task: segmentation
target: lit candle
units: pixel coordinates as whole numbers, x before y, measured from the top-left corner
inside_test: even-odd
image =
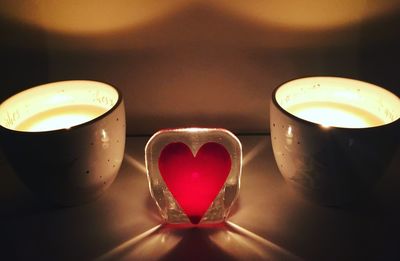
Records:
[[[68,129],[74,126],[79,125],[92,120],[100,116],[110,110],[116,103],[118,99],[118,95],[117,91],[103,83],[87,81],[66,81],[47,84],[32,88],[19,93],[2,103],[0,107],[1,116],[0,120],[0,124],[9,129],[27,132],[35,132],[48,131],[62,129]]]
[[[307,77],[293,80],[285,83],[276,88],[272,94],[270,106],[270,118],[271,142],[276,162],[280,172],[289,185],[304,198],[328,206],[352,206],[361,200],[369,197],[373,186],[395,161],[396,152],[400,143],[400,99],[394,93],[373,84],[352,79],[333,77]]]
[[[45,201],[66,206],[74,205],[90,201],[103,193],[113,183],[123,159],[125,143],[125,110],[122,95],[116,88],[105,83],[86,80],[71,80],[45,84],[30,88],[11,96],[0,104],[0,145],[4,153],[15,172],[29,189]]]
[[[327,127],[331,126],[340,127],[362,128],[382,125],[384,122],[377,116],[365,110],[347,104],[330,102],[309,102],[295,105],[287,108],[288,112],[292,113],[298,117],[321,125]]]
[[[41,131],[46,131],[58,129],[67,129],[73,126],[81,124],[96,118],[105,112],[106,110],[101,107],[88,105],[82,105],[78,106],[68,106],[57,108],[51,109],[37,114],[20,123],[16,128],[16,130],[23,131],[30,131],[34,132]]]
[[[384,89],[374,85],[356,80],[331,77],[312,77],[286,83],[276,91],[276,99],[279,105],[286,111],[295,116],[304,120],[319,124],[324,127],[364,128],[384,125],[397,120],[399,116],[396,111],[398,100],[396,96]]]

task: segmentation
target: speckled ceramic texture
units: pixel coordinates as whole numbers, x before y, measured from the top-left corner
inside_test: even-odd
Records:
[[[118,91],[118,100],[112,108],[102,115],[88,122],[67,129],[39,132],[23,132],[11,130],[0,126],[2,146],[8,158],[16,173],[29,189],[43,199],[59,205],[74,205],[86,202],[98,197],[110,186],[116,177],[123,158],[125,143],[125,114],[124,103],[121,95]]]
[[[355,129],[334,127],[326,128],[320,125],[300,119],[284,110],[278,103],[275,96],[278,87],[273,94],[270,106],[270,122],[272,146],[277,165],[286,182],[301,196],[324,205],[344,207],[356,204],[369,195],[373,186],[385,172],[395,153],[399,149],[400,119],[389,124],[377,127]]]

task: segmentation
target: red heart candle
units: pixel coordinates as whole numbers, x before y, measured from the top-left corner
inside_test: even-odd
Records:
[[[193,224],[199,223],[201,219],[223,186],[229,174],[231,167],[231,161],[229,153],[221,144],[213,142],[209,142],[201,146],[196,155],[194,157],[192,152],[188,146],[181,142],[175,142],[167,145],[162,151],[158,162],[160,172],[168,188],[180,206]]]
[[[240,142],[233,134],[226,130],[222,129],[194,128],[159,130],[148,142],[145,149],[147,174],[151,194],[157,205],[164,220],[169,223],[189,223],[193,224],[206,223],[217,223],[222,222],[227,218],[230,209],[237,197],[240,183],[242,154]]]

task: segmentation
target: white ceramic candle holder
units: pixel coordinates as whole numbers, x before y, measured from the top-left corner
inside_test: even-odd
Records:
[[[378,86],[356,80],[334,77],[309,77],[288,82],[278,87],[273,93],[270,108],[270,124],[272,144],[275,158],[279,169],[287,182],[303,195],[310,199],[317,201],[325,205],[342,206],[353,204],[367,196],[380,176],[384,174],[395,153],[399,149],[400,131],[400,100],[396,95]]]
[[[115,179],[122,161],[125,142],[125,114],[122,96],[118,90],[107,84],[91,81],[66,81],[46,84],[29,89],[12,96],[0,105],[0,122],[1,142],[8,158],[15,171],[28,188],[44,199],[62,205],[72,205],[88,201],[100,195]]]
[[[242,157],[241,145],[238,139],[229,131],[222,129],[195,128],[162,130],[153,135],[147,144],[145,150],[147,170],[150,192],[158,207],[164,222],[178,224],[219,223],[225,221],[233,204],[238,196],[240,184]]]

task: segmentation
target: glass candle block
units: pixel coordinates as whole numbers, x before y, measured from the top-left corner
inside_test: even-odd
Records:
[[[206,128],[183,128],[162,130],[153,135],[147,143],[145,150],[147,174],[150,192],[158,207],[164,222],[175,224],[189,224],[220,223],[225,221],[233,204],[238,196],[240,184],[242,161],[242,151],[240,141],[230,132],[224,129]]]

